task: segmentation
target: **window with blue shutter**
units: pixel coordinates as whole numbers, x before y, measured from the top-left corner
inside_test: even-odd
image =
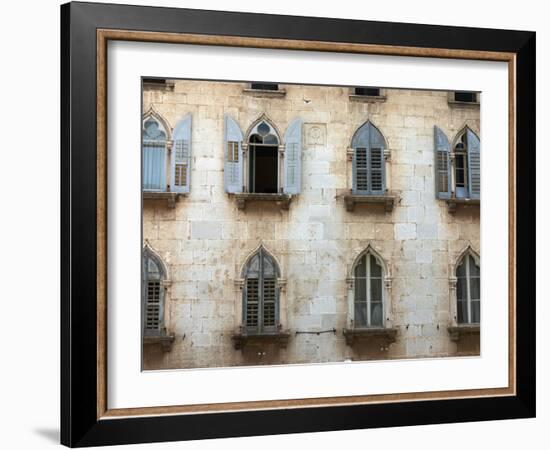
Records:
[[[161,262],[157,256],[147,248],[143,249],[142,270],[142,279],[143,283],[142,294],[142,300],[143,332],[144,336],[156,336],[161,335],[164,331],[164,289],[163,282],[166,276]]]
[[[143,122],[142,137],[142,187],[144,191],[166,191],[166,133],[161,124],[153,117],[149,117]]]
[[[450,175],[451,171],[450,152],[450,146],[448,138],[442,130],[438,127],[434,125],[434,138],[435,160],[434,166],[435,170],[435,190],[437,198],[446,199],[451,197],[451,179]]]
[[[302,122],[301,118],[295,118],[289,125],[285,134],[284,179],[285,179],[284,188],[284,192],[288,194],[298,194],[301,190],[301,161],[302,139]]]
[[[192,116],[189,114],[179,121],[174,130],[173,137],[173,143],[171,167],[171,192],[188,193],[190,189],[191,152],[191,134]]]
[[[276,261],[261,247],[248,261],[244,270],[243,309],[243,324],[247,334],[267,334],[278,332],[279,312],[279,296],[278,279],[281,274]]]
[[[480,199],[480,184],[481,180],[480,171],[480,141],[477,135],[469,129],[467,129],[468,151],[468,155],[470,171],[469,173],[470,187],[470,194],[471,198]]]
[[[226,193],[240,193],[243,189],[243,179],[242,174],[243,170],[242,157],[242,146],[243,136],[239,126],[229,115],[226,115],[224,129],[224,152],[225,156],[224,169],[224,181]]]
[[[385,185],[386,181],[384,151],[386,148],[386,142],[380,131],[371,122],[365,122],[355,133],[352,139],[353,156],[352,160],[353,178],[352,192],[356,195],[381,195],[385,194],[386,189]]]
[[[477,135],[467,127],[459,133],[454,146],[454,166],[455,196],[458,198],[469,198],[480,199],[480,141]]]

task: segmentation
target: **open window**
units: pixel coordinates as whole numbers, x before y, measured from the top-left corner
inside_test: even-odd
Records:
[[[302,119],[296,118],[289,123],[282,142],[281,135],[269,119],[264,114],[251,126],[244,139],[239,126],[234,119],[226,114],[225,121],[225,182],[226,192],[235,194],[239,208],[245,208],[246,202],[255,201],[272,201],[280,205],[283,209],[287,209],[292,195],[300,193],[301,177]]]
[[[386,141],[379,129],[367,120],[354,134],[351,143],[352,179],[352,187],[350,195],[345,196],[345,202],[348,211],[353,211],[355,205],[360,203],[373,204],[379,203],[385,205],[387,212],[392,210],[394,202],[394,196],[388,195],[386,171],[386,161],[389,156]]]
[[[479,204],[480,194],[480,141],[478,137],[470,128],[466,127],[459,132],[451,148],[447,135],[438,127],[434,126],[435,169],[436,196],[441,199],[446,199],[449,206],[449,212],[455,212],[457,204]]]
[[[143,120],[142,137],[142,188],[144,200],[151,200],[166,199],[168,206],[174,207],[177,199],[182,195],[188,194],[190,190],[191,150],[191,128],[192,118],[191,113],[179,120],[171,135],[167,122],[154,112],[150,111]]]

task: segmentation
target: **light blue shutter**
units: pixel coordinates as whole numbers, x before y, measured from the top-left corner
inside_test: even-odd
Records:
[[[434,125],[434,141],[435,159],[434,163],[435,177],[435,187],[436,197],[442,199],[450,198],[451,194],[450,163],[450,145],[447,137],[443,131],[438,127]]]
[[[173,141],[171,168],[171,192],[188,193],[190,189],[191,150],[191,136],[192,116],[189,114],[179,121],[174,130],[173,136],[174,142]]]
[[[480,141],[476,134],[467,128],[468,163],[469,170],[468,174],[469,176],[470,198],[480,199]]]
[[[385,194],[385,162],[384,158],[385,140],[379,130],[369,122],[369,178],[370,182],[369,191],[372,194]]]
[[[242,173],[243,169],[242,158],[242,146],[243,136],[239,126],[229,115],[225,115],[224,138],[224,152],[225,156],[224,173],[224,180],[226,192],[231,193],[238,193],[242,192],[243,186]]]
[[[166,188],[166,135],[159,127],[158,123],[153,119],[148,119],[145,123],[142,132],[142,150],[143,190],[148,191],[164,191]]]
[[[301,161],[302,139],[302,119],[298,117],[291,121],[285,133],[285,145],[284,168],[285,179],[284,192],[287,194],[299,194],[301,190]]]
[[[368,151],[370,143],[370,123],[367,122],[360,127],[356,132],[352,140],[353,155],[352,160],[352,175],[353,179],[352,190],[352,194],[368,194],[369,189],[368,162]]]

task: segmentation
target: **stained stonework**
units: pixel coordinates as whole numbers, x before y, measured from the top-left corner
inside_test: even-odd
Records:
[[[452,303],[456,295],[450,282],[457,259],[469,245],[479,253],[480,227],[479,205],[461,205],[451,214],[446,201],[436,199],[434,173],[434,124],[443,130],[451,141],[466,124],[479,135],[479,108],[450,106],[447,92],[385,89],[385,103],[350,102],[348,88],[284,85],[284,97],[260,97],[242,94],[249,84],[174,80],[173,90],[143,89],[144,112],[151,108],[172,127],[187,114],[193,115],[190,191],[169,207],[164,199],[144,201],[143,237],[169,267],[171,285],[164,311],[167,332],[175,335],[170,351],[144,346],[144,369],[226,366],[253,364],[306,363],[366,359],[432,357],[479,353],[479,340],[472,342],[452,340],[448,329],[457,323]],[[247,202],[244,209],[224,189],[224,114],[230,114],[244,132],[264,113],[283,135],[291,120],[299,116],[304,120],[300,194],[293,196],[287,210],[269,202]],[[281,323],[289,335],[285,346],[272,343],[235,348],[233,337],[242,323],[242,269],[247,257],[262,244],[277,259],[285,284],[281,297]],[[348,344],[342,330],[349,328],[350,276],[354,260],[370,245],[388,265],[385,283],[386,305],[396,339]],[[354,131],[369,119],[384,135],[391,154],[387,162],[387,187],[395,199],[390,211],[382,205],[357,205],[349,212],[343,198],[351,189],[351,163],[347,155]]]

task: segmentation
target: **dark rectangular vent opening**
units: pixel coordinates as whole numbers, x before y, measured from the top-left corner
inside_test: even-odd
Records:
[[[478,103],[477,102],[477,94],[474,92],[455,92],[454,95],[454,100],[458,102]]]
[[[370,96],[380,96],[380,88],[364,87],[356,87],[355,90],[355,95]]]
[[[251,89],[258,90],[266,90],[277,91],[278,89],[278,84],[274,83],[251,83]]]

